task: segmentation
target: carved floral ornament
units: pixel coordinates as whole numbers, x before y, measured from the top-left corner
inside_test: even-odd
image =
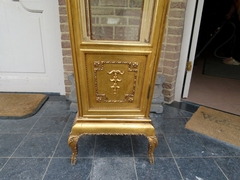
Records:
[[[134,100],[135,91],[137,78],[138,66],[138,62],[131,62],[113,61],[94,61],[94,77],[95,81],[96,97],[96,101],[100,103],[100,102],[111,103],[126,103],[124,102],[132,103]],[[97,71],[103,71],[105,63],[106,64],[111,64],[128,65],[128,72],[133,72],[134,74],[134,80],[132,92],[131,94],[125,94],[125,99],[121,100],[110,100],[108,99],[106,94],[100,94],[98,91],[98,90]],[[117,95],[117,90],[121,88],[121,86],[117,83],[122,82],[122,79],[119,78],[119,75],[122,75],[126,72],[119,70],[114,69],[112,70],[107,72],[108,75],[112,75],[110,79],[109,80],[114,83],[108,88],[111,88],[113,90],[113,94],[116,95]]]
[[[116,95],[117,93],[117,89],[120,89],[120,87],[117,83],[122,81],[122,80],[118,78],[118,74],[119,74],[123,75],[124,73],[124,71],[117,70],[113,70],[109,72],[106,72],[110,75],[113,74],[113,79],[110,79],[110,81],[114,83],[113,84],[111,87],[113,90],[113,94]]]

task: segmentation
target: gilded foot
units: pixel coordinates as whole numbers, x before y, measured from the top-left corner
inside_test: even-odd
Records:
[[[72,165],[75,165],[76,164],[76,160],[78,152],[78,147],[77,143],[78,143],[79,136],[74,136],[70,135],[68,139],[68,144],[70,147],[72,151],[71,162]]]
[[[154,164],[154,157],[153,153],[158,144],[158,140],[156,136],[148,136],[147,138],[149,143],[148,148],[148,153],[149,159],[151,164]]]

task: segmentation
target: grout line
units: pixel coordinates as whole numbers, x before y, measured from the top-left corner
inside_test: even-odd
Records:
[[[132,139],[132,137],[130,134],[130,139],[132,151],[133,159],[134,167],[136,178],[136,180],[138,180],[138,176],[137,171],[136,164],[134,151]]]
[[[12,157],[11,159],[50,159],[50,157]],[[2,157],[2,158],[6,158],[6,159],[11,157]],[[0,157],[1,158],[1,157]]]
[[[9,158],[5,157],[7,160],[4,164],[2,168],[0,169],[0,173],[2,171],[5,166],[8,162],[10,158],[8,157]]]
[[[240,158],[240,156],[191,156],[183,157],[185,156],[180,156],[175,158],[184,159],[202,159],[217,158]]]
[[[217,166],[218,168],[226,178],[228,180],[229,180],[227,176],[222,169],[218,164],[215,159],[216,158],[221,158],[228,157],[226,158],[235,157],[239,157],[237,156],[208,156],[203,158],[209,158],[207,159],[211,158]],[[207,147],[205,146],[200,137],[196,134],[196,136],[206,150],[207,151],[209,151]]]
[[[229,180],[229,179],[222,169],[215,160],[215,158],[212,158],[214,162],[220,170],[224,176],[225,176],[227,180]]]
[[[45,178],[46,174],[48,171],[48,169],[52,161],[52,159],[53,159],[57,149],[64,134],[64,131],[66,127],[68,122],[70,121],[71,117],[71,112],[66,123],[65,122],[65,126],[62,131],[59,139],[57,144],[56,145],[55,149],[51,157],[50,158],[49,162],[44,173],[42,177],[42,180]]]
[[[30,132],[39,120],[42,116],[42,115],[46,109],[49,105],[43,110],[43,111],[41,115],[40,114],[36,121],[32,126],[28,132],[23,139],[16,148],[9,158],[5,163],[1,169],[0,170],[1,172],[12,157],[13,159],[12,155],[13,156],[17,150],[23,143],[26,138],[30,133]],[[21,133],[24,134],[25,134],[25,133]],[[32,156],[31,158],[33,158]]]
[[[171,154],[177,168],[182,179],[184,179],[182,174],[180,170],[176,160],[169,145],[168,141],[167,141],[165,136],[163,132],[162,133],[162,134],[166,143]]]
[[[95,134],[95,139],[93,151],[92,159],[92,163],[91,170],[89,174],[89,178],[92,179],[93,175],[94,162],[95,158],[95,153],[96,145],[97,137]]]
[[[4,121],[4,122],[0,124],[0,127],[4,125],[8,120],[2,119],[0,119],[0,121]]]

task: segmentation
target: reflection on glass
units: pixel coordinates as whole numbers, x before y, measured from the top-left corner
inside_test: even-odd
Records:
[[[140,41],[141,27],[144,7],[144,0],[86,0],[87,5],[86,6],[86,12],[88,13],[87,18],[87,24],[88,34],[92,40],[105,40],[128,41]],[[151,22],[151,16],[150,19]]]

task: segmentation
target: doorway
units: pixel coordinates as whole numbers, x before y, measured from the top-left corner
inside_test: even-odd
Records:
[[[181,101],[186,101],[198,104],[228,112],[240,115],[240,79],[233,77],[227,77],[220,75],[228,71],[229,67],[234,69],[240,68],[240,66],[233,66],[224,64],[222,61],[227,56],[227,52],[231,51],[232,44],[232,40],[228,40],[233,32],[234,29],[230,23],[225,21],[225,17],[229,10],[231,6],[228,0],[214,0],[214,2],[209,0],[205,0],[202,11],[198,37],[196,47],[196,51],[194,61],[193,69],[191,73],[191,77],[188,95],[184,97],[181,94]],[[219,68],[220,74],[214,74],[213,72],[217,71]],[[239,77],[240,71],[236,71],[237,76]],[[227,75],[231,74],[233,70],[230,70],[230,73],[226,73]],[[227,41],[228,41],[224,46],[219,47]],[[209,66],[213,66],[209,70]],[[215,7],[217,3],[218,8]],[[220,70],[218,65],[221,66]],[[192,22],[196,22],[196,20]]]

